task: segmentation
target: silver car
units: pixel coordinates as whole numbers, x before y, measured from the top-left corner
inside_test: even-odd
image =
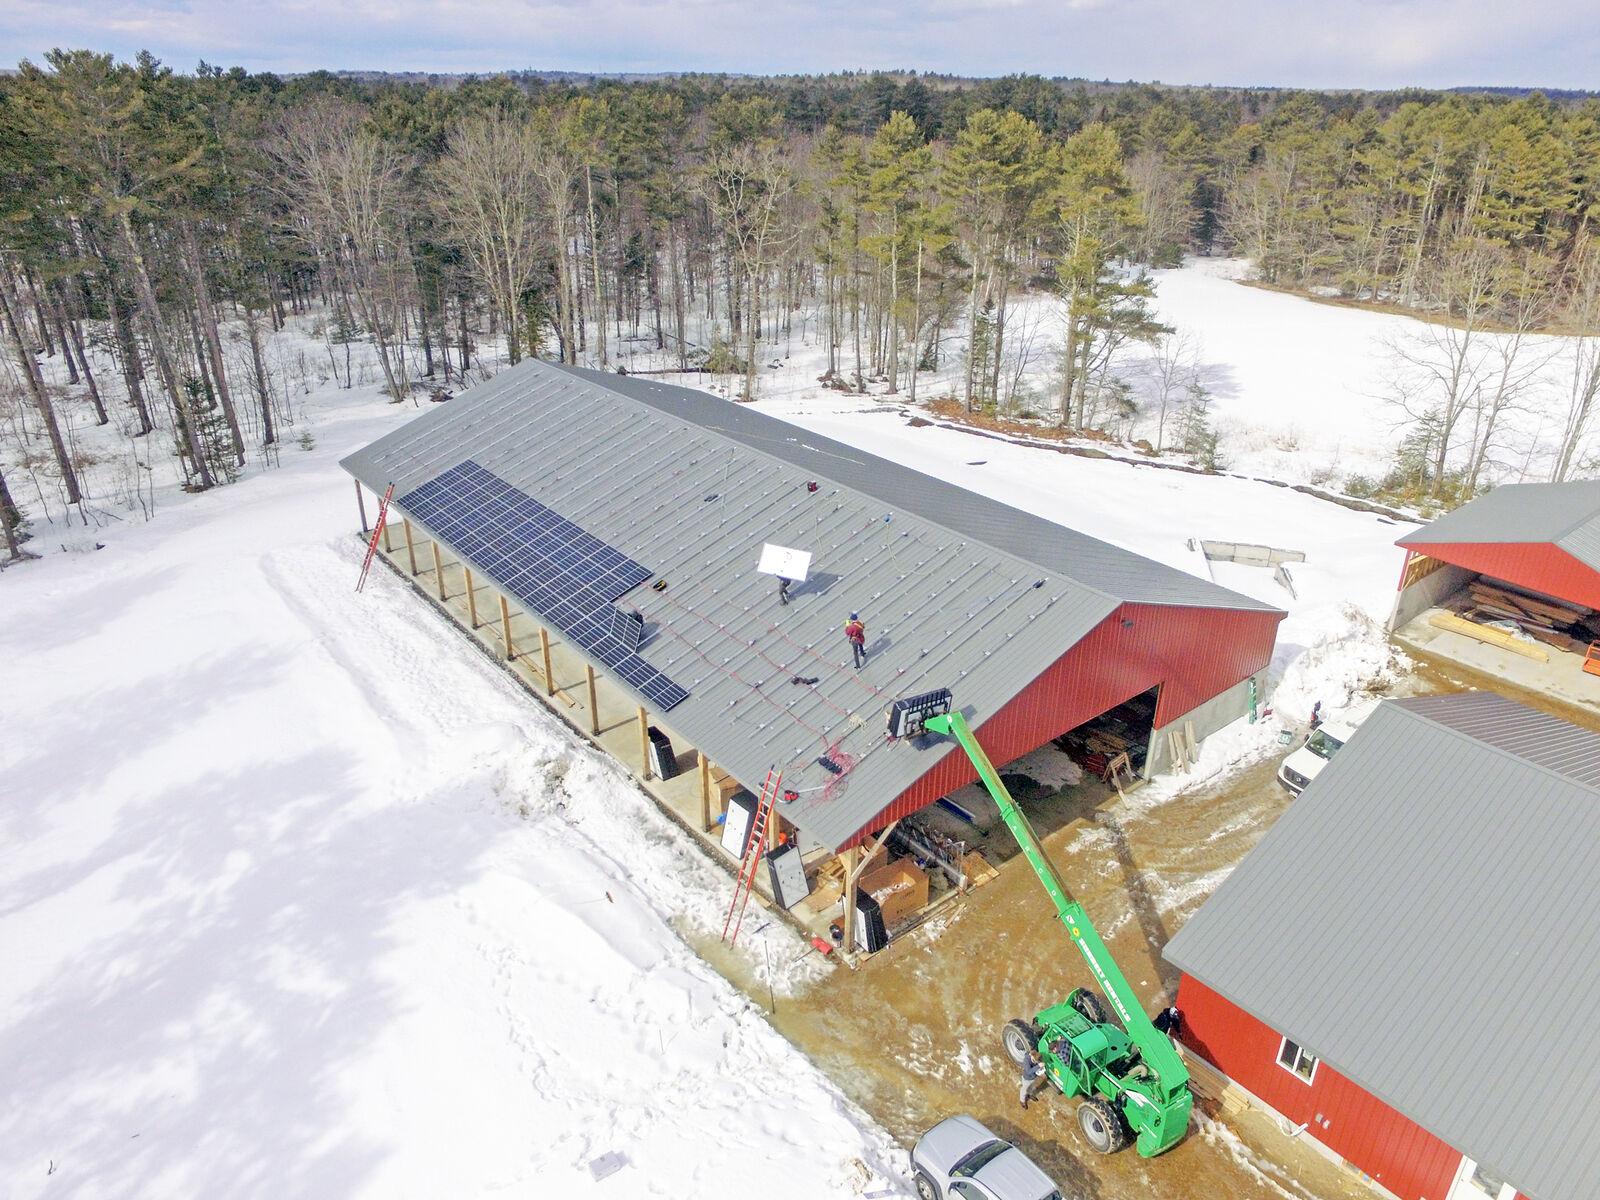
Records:
[[[915,1185],[920,1200],[1064,1200],[1053,1181],[1019,1149],[1000,1138],[971,1116],[963,1115],[947,1119],[925,1133],[912,1152]]]

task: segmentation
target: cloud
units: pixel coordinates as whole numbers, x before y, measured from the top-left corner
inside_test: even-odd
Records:
[[[1532,0],[1511,16],[1501,0],[869,0],[517,0],[362,0],[333,4],[291,0],[268,4],[238,0],[10,1],[0,7],[0,56],[13,61],[61,45],[108,49],[126,57],[144,47],[184,70],[199,60],[281,71],[336,68],[489,72],[521,68],[609,71],[716,70],[767,73],[904,67],[971,75],[1019,73],[1188,83],[1271,84],[1329,87],[1447,86],[1473,83],[1573,87],[1594,86],[1593,62],[1600,61],[1600,33],[1585,0]]]

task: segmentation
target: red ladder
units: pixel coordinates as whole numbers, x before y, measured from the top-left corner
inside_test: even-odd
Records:
[[[780,793],[782,772],[769,768],[744,848],[734,894],[724,925],[722,940],[731,945],[736,942],[766,844],[766,826],[770,812]]]
[[[394,486],[391,481],[381,499],[379,510],[359,576],[356,591],[360,593],[363,589],[376,554],[380,537],[386,525],[387,513]]]

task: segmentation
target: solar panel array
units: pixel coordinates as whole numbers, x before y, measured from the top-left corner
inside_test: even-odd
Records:
[[[667,711],[687,697],[686,691],[637,655],[638,641],[617,636],[627,625],[617,623],[616,598],[651,577],[651,571],[469,459],[398,498],[395,502],[511,595],[587,650],[660,710]]]

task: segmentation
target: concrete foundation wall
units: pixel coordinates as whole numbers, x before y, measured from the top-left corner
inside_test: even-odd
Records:
[[[1465,586],[1478,573],[1455,565],[1446,565],[1432,572],[1398,593],[1386,629],[1392,632],[1408,623],[1414,618]]]
[[[1250,679],[1246,679],[1159,729],[1153,730],[1143,774],[1146,779],[1171,767],[1168,743],[1168,731],[1183,733],[1186,721],[1192,723],[1197,742],[1248,714]],[[1264,698],[1266,673],[1264,669],[1253,677],[1257,687],[1258,703]]]

